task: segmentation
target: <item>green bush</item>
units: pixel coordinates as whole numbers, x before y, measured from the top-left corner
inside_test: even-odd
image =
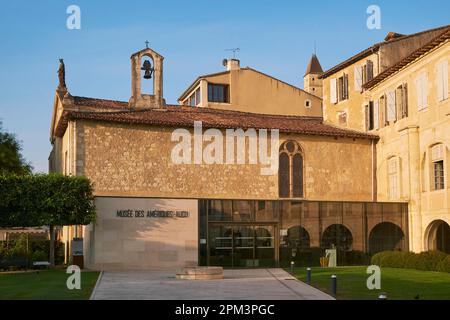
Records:
[[[423,252],[418,254],[410,252],[390,251],[384,251],[376,254],[372,257],[371,262],[373,264],[381,267],[406,268],[428,271],[441,271],[450,272],[450,255],[439,251],[431,251]]]
[[[448,256],[443,260],[439,262],[436,269],[438,269],[435,271],[444,272],[450,272],[450,255],[446,255]]]
[[[0,269],[13,270],[25,269],[33,266],[32,263],[36,261],[49,261],[50,240],[28,240],[28,251],[27,246],[26,236],[21,236],[15,240],[8,241],[8,248],[5,242],[0,242]],[[64,263],[64,244],[61,242],[55,242],[55,264],[60,265]]]
[[[448,256],[444,253],[439,251],[429,251],[427,252],[421,252],[418,256],[415,266],[415,269],[421,270],[436,271],[437,269],[437,265]]]

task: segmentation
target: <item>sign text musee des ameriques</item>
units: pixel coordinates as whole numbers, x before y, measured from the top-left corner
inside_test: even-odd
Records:
[[[185,218],[189,217],[189,211],[178,211],[156,210],[140,210],[126,209],[124,210],[116,210],[116,217],[123,218],[146,218],[144,217],[151,218]]]

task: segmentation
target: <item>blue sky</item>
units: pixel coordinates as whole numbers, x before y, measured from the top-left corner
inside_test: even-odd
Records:
[[[15,133],[23,143],[23,153],[37,171],[47,172],[47,160],[50,149],[49,131],[54,93],[57,83],[58,58],[63,57],[66,64],[66,82],[72,95],[123,100],[127,101],[130,96],[130,55],[144,47],[147,39],[152,48],[164,56],[164,95],[168,103],[175,103],[178,96],[198,75],[223,70],[221,60],[232,55],[224,49],[236,47],[241,49],[237,56],[243,66],[249,66],[301,87],[304,70],[316,43],[318,56],[325,70],[363,49],[382,40],[387,32],[411,33],[443,25],[449,24],[450,1],[442,0],[412,1],[261,1],[167,1],[91,1],[71,0],[10,1],[0,0],[0,119],[7,130]],[[381,30],[369,30],[366,26],[367,6],[375,4],[381,7]],[[81,30],[66,29],[67,7],[73,3],[81,8]]]

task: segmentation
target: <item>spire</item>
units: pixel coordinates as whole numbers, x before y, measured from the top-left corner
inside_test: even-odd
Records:
[[[309,74],[319,74],[323,73],[323,70],[317,57],[315,53],[312,55],[306,70],[305,75],[305,76]]]

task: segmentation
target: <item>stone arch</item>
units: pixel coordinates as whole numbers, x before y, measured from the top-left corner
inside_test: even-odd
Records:
[[[321,245],[320,243],[321,248],[330,248],[334,245],[338,250],[345,251],[351,251],[353,246],[353,236],[351,232],[347,227],[342,224],[330,224],[323,232],[321,238]]]
[[[290,227],[287,231],[287,236],[285,237],[285,241],[288,246],[292,248],[297,248],[301,250],[309,249],[310,247],[310,236],[308,231],[303,227],[299,225],[297,225]]]
[[[386,221],[378,224],[373,227],[369,234],[369,253],[376,253],[381,251],[392,250],[404,250],[406,246],[405,245],[405,236],[402,229],[397,225],[391,222],[386,222]]]
[[[450,227],[449,223],[443,220],[438,219],[431,222],[428,226],[425,232],[425,250],[437,250],[442,251],[446,253],[450,253]]]

